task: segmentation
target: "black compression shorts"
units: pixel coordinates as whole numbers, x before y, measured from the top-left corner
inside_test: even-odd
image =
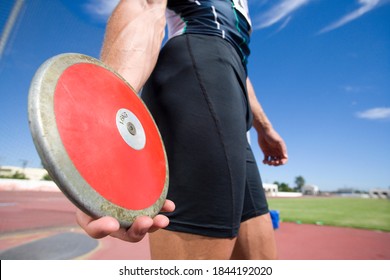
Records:
[[[170,218],[170,225],[165,229],[220,238],[236,236],[241,222],[256,216],[268,213],[268,207],[257,165],[247,140],[246,132],[251,127],[252,117],[246,91],[246,72],[235,49],[223,39],[213,36],[187,34],[176,37],[168,41],[161,52],[155,69],[142,92],[142,97],[155,119],[161,133],[166,149],[169,165],[169,183],[168,198],[175,202],[176,208],[174,212],[166,215]]]

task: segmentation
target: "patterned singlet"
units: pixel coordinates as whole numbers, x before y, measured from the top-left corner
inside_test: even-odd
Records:
[[[251,22],[249,17],[247,0],[168,0],[168,7],[166,16],[168,28],[168,35],[169,39],[182,34],[201,34],[219,36],[231,43],[237,51],[241,58],[245,67],[250,52],[249,47],[249,41],[251,30]]]

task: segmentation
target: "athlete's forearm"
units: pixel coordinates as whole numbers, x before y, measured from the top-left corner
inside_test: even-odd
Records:
[[[250,104],[250,105],[253,115],[253,125],[257,132],[262,134],[265,130],[270,129],[272,129],[272,125],[265,113],[260,103],[257,98],[253,87],[249,78],[248,77],[246,82],[247,86],[248,96]]]
[[[135,90],[139,92],[150,75],[156,63],[164,35],[165,26],[166,22],[165,17],[165,12],[167,0],[122,0],[118,5],[112,14],[108,22],[101,55],[101,60],[122,75]]]

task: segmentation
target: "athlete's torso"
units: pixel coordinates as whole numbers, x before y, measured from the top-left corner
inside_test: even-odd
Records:
[[[236,49],[245,65],[250,52],[249,49],[249,40],[251,29],[251,24],[248,12],[247,0],[168,0],[167,19],[169,38],[183,34],[198,34],[213,35],[221,37],[230,42]]]

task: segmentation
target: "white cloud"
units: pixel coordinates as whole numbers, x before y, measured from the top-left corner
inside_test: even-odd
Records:
[[[254,21],[254,29],[260,29],[268,27],[286,18],[289,18],[284,23],[284,27],[290,20],[289,16],[295,11],[311,1],[309,0],[284,0],[279,2],[279,3],[275,5],[269,10],[254,18],[253,23]]]
[[[356,86],[347,85],[342,87],[344,91],[349,92],[356,93],[361,91],[361,88]]]
[[[320,30],[319,34],[331,31],[340,27],[362,16],[363,15],[379,6],[380,4],[384,4],[386,2],[390,2],[387,0],[358,0],[360,7],[356,10],[355,10],[344,16],[342,18],[335,22]]]
[[[361,112],[359,112],[356,114],[358,118],[373,120],[380,119],[390,119],[390,107],[380,107],[371,109]]]
[[[347,93],[369,93],[377,89],[375,88],[377,87],[370,85],[346,85],[341,87],[342,90]]]
[[[277,31],[278,32],[284,29],[288,24],[292,18],[292,16],[288,16],[290,17],[287,17]]]
[[[87,4],[86,3],[84,7],[87,13],[97,20],[106,21],[116,6],[118,4],[119,0],[89,0]]]

